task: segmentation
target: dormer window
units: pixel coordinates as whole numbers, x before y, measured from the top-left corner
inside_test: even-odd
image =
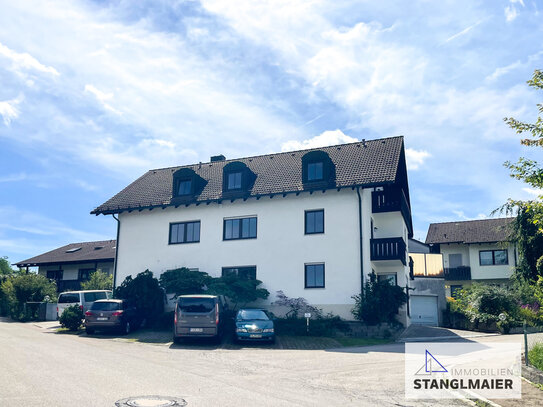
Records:
[[[227,178],[227,189],[230,190],[238,190],[242,188],[242,172],[240,171],[238,172],[234,172],[228,173]]]
[[[186,195],[190,195],[192,191],[192,181],[193,180],[190,179],[186,180],[179,180],[178,183],[177,195],[182,196]]]
[[[323,175],[324,163],[321,161],[317,162],[311,162],[307,164],[307,180],[310,181],[318,181],[323,180]]]

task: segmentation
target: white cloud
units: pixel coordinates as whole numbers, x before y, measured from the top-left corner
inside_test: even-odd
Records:
[[[6,176],[0,176],[0,183],[15,182],[26,180],[28,177],[26,173],[22,172],[21,173],[5,175]]]
[[[432,155],[424,150],[416,150],[412,148],[406,148],[406,157],[408,169],[412,170],[416,170],[423,165],[426,159]]]
[[[453,210],[452,213],[454,213],[458,219],[459,220],[475,220],[486,219],[487,217],[487,215],[480,213],[473,217],[472,216],[468,216],[461,210]]]
[[[543,189],[539,189],[524,187],[522,190],[533,197],[538,197],[543,195]]]
[[[317,136],[313,137],[313,138],[300,141],[296,140],[289,140],[281,145],[281,152],[289,151],[322,147],[346,143],[350,143],[359,141],[358,139],[345,135],[340,129],[330,131],[326,131]]]
[[[21,73],[21,71],[30,70],[34,70],[43,73],[50,74],[54,76],[59,76],[59,72],[54,68],[50,66],[47,66],[41,63],[34,57],[27,53],[19,53],[15,51],[0,43],[0,55],[10,60],[12,64],[12,69],[18,73]]]
[[[514,6],[510,5],[505,7],[504,12],[506,19],[507,22],[511,22],[515,20],[518,16],[518,12],[516,8]]]
[[[474,28],[483,22],[485,20],[480,20],[474,24],[451,36],[445,40],[445,42],[449,42],[451,41],[467,34]]]
[[[19,116],[20,112],[17,106],[21,101],[17,99],[11,99],[13,100],[0,101],[0,115],[2,116],[4,124],[7,126],[9,126],[12,120],[16,119]]]

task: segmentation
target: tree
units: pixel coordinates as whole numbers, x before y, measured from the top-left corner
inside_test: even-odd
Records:
[[[190,270],[187,268],[183,267],[177,269],[165,271],[159,278],[160,285],[166,290],[166,293],[174,294],[176,298],[178,295],[192,294],[199,294],[204,292],[207,285],[209,285],[212,280],[211,276],[204,272]]]
[[[517,219],[513,226],[512,241],[518,245],[521,264],[517,269],[517,273],[526,278],[533,280],[539,275],[543,275],[543,225],[543,194],[534,199],[525,201],[510,199],[499,210],[508,214],[517,214]],[[510,170],[510,176],[526,183],[537,190],[543,189],[543,169],[540,163],[531,159],[520,157],[517,163],[505,162],[504,166]],[[539,115],[535,123],[525,123],[510,117],[503,119],[518,134],[527,134],[526,138],[521,139],[521,144],[526,146],[543,148],[543,108],[543,104],[537,104]],[[535,70],[531,80],[527,81],[528,85],[536,89],[543,90],[543,71]],[[537,265],[539,261],[541,266],[539,272]]]
[[[269,295],[269,291],[263,288],[259,288],[257,287],[263,283],[260,280],[243,278],[232,272],[221,277],[212,279],[209,284],[208,292],[211,294],[226,296],[233,304],[233,311],[237,310],[238,305],[242,306],[260,299],[266,299]]]
[[[407,302],[407,295],[401,287],[394,285],[387,279],[378,282],[376,274],[372,272],[368,281],[364,285],[363,292],[352,297],[355,301],[355,305],[352,312],[356,319],[360,320],[369,325],[374,325],[385,322],[388,323],[395,323],[399,308]]]
[[[81,290],[111,290],[113,286],[113,276],[103,272],[100,269],[92,273],[89,280],[81,283]]]
[[[21,270],[18,270],[12,269],[7,256],[3,256],[5,257],[0,257],[0,276],[6,276],[10,275],[19,274]]]
[[[41,275],[30,273],[32,274],[23,274],[10,278],[3,282],[0,288],[4,294],[7,300],[12,318],[17,319],[27,319],[32,318],[32,315],[23,313],[26,302],[42,302],[47,296],[51,299],[55,299],[57,294],[56,284],[45,277]]]
[[[164,302],[165,298],[164,291],[160,288],[158,280],[153,277],[153,272],[146,270],[140,273],[134,278],[130,276],[126,277],[122,284],[115,289],[114,296],[115,298],[132,300],[136,304],[136,308],[142,313],[142,317],[146,319],[150,322],[156,321],[160,317],[164,310]]]

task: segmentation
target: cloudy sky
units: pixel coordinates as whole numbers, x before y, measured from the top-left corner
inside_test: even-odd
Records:
[[[82,1],[78,0],[24,1],[0,0],[0,254],[15,262],[71,242],[115,238],[115,221],[109,217],[89,215],[90,211],[149,169],[208,160],[210,155],[222,153],[229,158],[365,139],[405,135],[416,238],[424,240],[429,222],[483,218],[510,197],[527,199],[535,193],[510,177],[502,162],[535,153],[521,148],[518,137],[502,122],[505,115],[534,122],[542,96],[524,84],[536,68],[543,68],[543,1],[519,0],[473,1],[298,1],[290,0]]]

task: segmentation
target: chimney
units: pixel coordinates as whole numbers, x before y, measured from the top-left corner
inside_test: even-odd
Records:
[[[225,161],[226,159],[226,157],[224,155],[220,154],[221,155],[211,156],[210,161],[213,162]]]

